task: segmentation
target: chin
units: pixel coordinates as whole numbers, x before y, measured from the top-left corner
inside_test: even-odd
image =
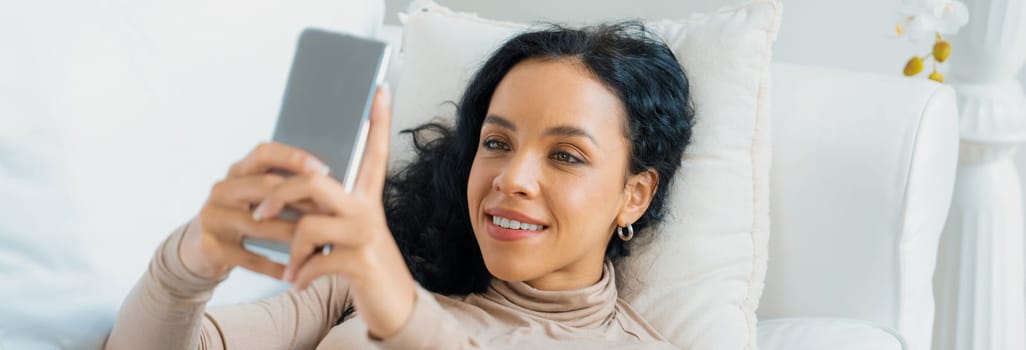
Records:
[[[475,233],[484,262],[489,273],[496,278],[509,282],[531,281],[545,274],[545,263],[538,252],[545,251],[548,235],[543,234],[532,237],[510,241],[506,241],[495,239],[485,232],[475,231]]]
[[[537,278],[539,274],[538,269],[533,266],[522,264],[527,259],[517,259],[511,256],[495,256],[496,254],[490,254],[486,252],[482,252],[486,267],[490,274],[496,278],[508,282],[519,282],[532,280]]]

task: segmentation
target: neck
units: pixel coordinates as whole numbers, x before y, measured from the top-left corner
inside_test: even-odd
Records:
[[[580,289],[593,285],[598,282],[602,277],[604,260],[604,256],[600,256],[599,260],[585,264],[583,261],[549,273],[536,279],[525,281],[526,284],[535,289],[546,291],[560,291]]]
[[[615,283],[615,273],[610,263],[606,263],[600,266],[599,277],[596,281],[585,281],[577,284],[565,283],[560,285],[561,288],[577,288],[564,290],[541,290],[530,285],[528,281],[518,282],[493,281],[489,289],[479,296],[499,303],[508,305],[530,315],[558,322],[571,327],[582,327],[589,328],[609,325],[615,316],[618,305],[618,295]]]

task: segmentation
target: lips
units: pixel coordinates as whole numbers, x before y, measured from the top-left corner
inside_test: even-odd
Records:
[[[539,220],[530,217],[524,214],[511,210],[496,208],[491,208],[484,211],[487,215],[486,225],[486,230],[489,236],[497,240],[504,241],[513,241],[533,237],[541,234],[548,230],[548,226]]]
[[[518,221],[524,223],[542,226],[546,226],[545,223],[540,220],[531,217],[523,213],[514,210],[495,207],[483,210],[489,216],[496,216],[509,219]]]

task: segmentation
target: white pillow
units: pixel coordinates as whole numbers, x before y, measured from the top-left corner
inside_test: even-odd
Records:
[[[683,349],[712,349],[719,350],[752,349],[756,348],[756,310],[764,282],[769,228],[768,198],[769,138],[768,78],[771,49],[779,26],[780,4],[770,0],[761,0],[709,14],[693,16],[686,20],[648,22],[649,27],[667,41],[685,68],[689,78],[697,114],[693,142],[687,150],[670,197],[671,217],[654,236],[653,241],[619,266],[618,281],[622,295],[670,341]],[[510,37],[528,27],[521,24],[485,20],[470,14],[455,13],[430,1],[415,1],[404,16],[403,69],[396,92],[393,124],[397,130],[420,124],[438,116],[454,116],[454,109],[444,101],[458,101],[466,82],[493,50]],[[393,143],[396,160],[411,157],[407,138]]]
[[[45,0],[18,2],[0,14],[0,103],[0,304],[0,349],[65,348],[97,348],[105,338],[124,296],[143,272],[157,245],[176,227],[196,214],[216,179],[222,178],[230,165],[271,134],[298,34],[307,25],[371,36],[381,25],[385,6],[383,0],[247,1],[174,1]],[[255,299],[281,290],[276,281],[239,270],[215,292],[214,305]]]

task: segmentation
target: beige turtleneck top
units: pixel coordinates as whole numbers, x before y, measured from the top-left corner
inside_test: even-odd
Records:
[[[185,228],[180,228],[165,241],[157,251],[148,269],[126,299],[106,345],[108,349],[470,349],[555,349],[578,348],[627,349],[674,349],[624,301],[618,298],[612,265],[606,263],[601,281],[586,288],[568,291],[541,291],[521,282],[513,283],[495,280],[484,293],[461,296],[446,296],[434,294],[418,286],[418,297],[410,318],[396,334],[380,341],[369,338],[366,327],[358,315],[336,326],[336,321],[351,303],[346,280],[333,276],[321,278],[302,292],[291,290],[263,301],[204,310],[219,280],[204,279],[188,271],[179,258],[178,249]]]

